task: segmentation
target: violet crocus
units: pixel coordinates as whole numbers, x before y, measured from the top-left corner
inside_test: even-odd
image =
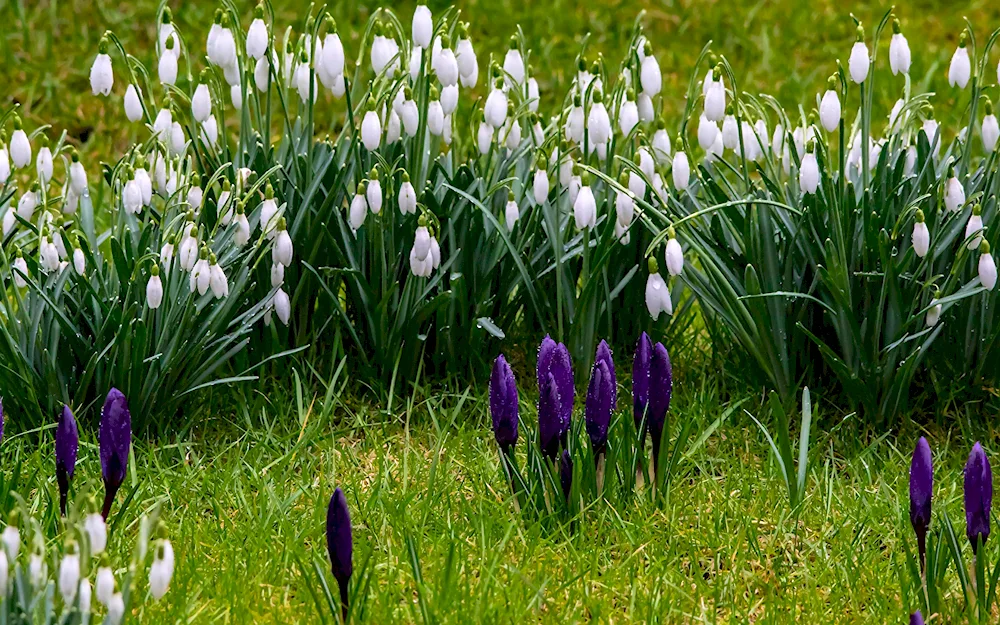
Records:
[[[568,449],[564,449],[560,461],[560,485],[565,499],[568,504],[572,485],[573,462]]]
[[[910,625],[924,625],[924,620],[920,611],[918,610],[910,616],[910,620],[909,621]]]
[[[603,361],[607,364],[613,384],[612,387],[612,411],[617,410],[617,380],[612,352],[606,341],[602,339],[597,348],[595,363]]]
[[[933,476],[931,450],[927,441],[924,437],[920,437],[913,453],[910,470],[910,516],[911,524],[917,537],[921,570],[923,571],[925,563],[926,545],[926,536],[931,518],[931,506],[933,483]]]
[[[560,424],[559,417],[560,396],[557,383],[554,376],[549,372],[545,382],[541,385],[538,406],[539,430],[539,441],[542,453],[552,460],[556,459],[559,447]]]
[[[638,340],[633,361],[633,386],[632,390],[633,402],[633,413],[636,430],[643,428],[643,421],[646,417],[646,412],[649,401],[650,372],[653,346],[649,337],[644,331]],[[639,434],[639,444],[641,448],[644,444],[648,425]]]
[[[977,553],[980,543],[985,545],[990,533],[990,516],[993,488],[991,467],[986,455],[979,442],[976,442],[970,454],[964,469],[964,500],[967,526],[966,532],[974,554]]]
[[[546,395],[545,385],[548,381],[550,376],[556,385],[558,400],[556,407],[556,416],[557,436],[556,445],[561,444],[565,447],[570,427],[575,392],[571,359],[567,347],[562,343],[557,343],[547,334],[540,346],[538,354],[537,375],[540,397]],[[547,448],[543,445],[543,451],[552,458],[556,457],[557,447]],[[540,423],[542,417],[540,411]]]
[[[653,448],[653,462],[654,470],[659,474],[658,465],[661,439],[666,423],[666,414],[670,406],[672,391],[672,368],[667,349],[660,343],[655,343],[650,364],[649,395],[648,414],[647,421],[652,438]]]
[[[591,441],[595,459],[604,454],[606,450],[608,430],[613,409],[613,392],[614,386],[613,375],[605,361],[599,360],[594,365],[585,402],[585,421],[586,429]]]
[[[102,410],[99,437],[100,457],[105,490],[105,499],[102,511],[103,519],[107,520],[115,496],[125,477],[131,441],[131,417],[125,396],[117,388],[112,388],[108,394]]]
[[[347,621],[349,609],[348,585],[353,572],[353,546],[351,522],[346,500],[343,492],[339,486],[334,492],[328,506],[326,525],[326,537],[332,573],[339,584],[343,622]]]
[[[490,409],[494,434],[498,445],[504,456],[509,456],[518,439],[518,395],[514,374],[502,353],[495,360],[490,379]]]
[[[66,508],[69,483],[73,477],[78,453],[79,439],[77,423],[71,410],[68,406],[64,405],[60,413],[55,436],[56,475],[60,493],[60,512],[62,516],[66,516]]]

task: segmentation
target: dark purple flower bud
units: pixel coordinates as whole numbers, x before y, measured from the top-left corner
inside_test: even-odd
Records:
[[[601,340],[598,346],[596,355],[595,364],[602,361],[606,363],[613,383],[612,387],[613,391],[612,398],[612,411],[617,410],[617,380],[614,362],[612,352],[610,348],[605,340]]]
[[[665,426],[667,410],[669,410],[672,392],[672,369],[667,349],[660,343],[656,343],[653,349],[650,367],[649,401],[647,421],[653,440],[654,465],[658,461],[660,441]]]
[[[115,496],[125,477],[131,441],[131,417],[125,396],[117,388],[112,388],[108,394],[102,410],[99,437],[100,457],[106,493],[102,515],[106,521]]]
[[[918,441],[912,456],[910,471],[910,520],[918,540],[918,549],[922,569],[925,561],[925,554],[926,536],[931,518],[931,508],[933,484],[933,476],[931,450],[926,439],[922,436]]]
[[[2,399],[0,399],[0,441],[2,441],[4,433],[4,423],[5,419],[3,410]]]
[[[632,371],[633,377],[633,413],[635,425],[637,430],[642,426],[643,419],[646,415],[646,411],[649,399],[650,372],[653,347],[649,337],[644,331],[639,338],[635,352]],[[645,431],[640,433],[640,444],[644,444],[645,436]]]
[[[910,625],[924,625],[924,620],[920,611],[919,610],[912,614],[909,621]]]
[[[546,382],[542,385],[540,390],[538,410],[539,424],[539,441],[543,454],[553,460],[557,457],[561,428],[559,416],[560,400],[558,385],[553,375],[549,372]]]
[[[991,466],[979,442],[976,442],[965,465],[964,476],[964,498],[967,527],[967,535],[975,555],[980,541],[985,545],[990,533],[990,516],[993,488]]]
[[[504,454],[508,454],[518,440],[518,396],[515,379],[512,370],[502,354],[497,357],[494,364],[490,380],[490,408],[494,433],[498,445]]]
[[[569,500],[572,483],[573,462],[568,450],[564,448],[560,461],[560,484],[565,498],[568,503]]]
[[[343,618],[346,623],[349,609],[348,598],[348,584],[353,572],[353,546],[351,522],[346,500],[342,490],[338,486],[331,498],[328,507],[326,525],[326,537],[332,572],[339,585]]]
[[[597,360],[594,366],[586,398],[585,409],[585,425],[592,444],[595,459],[606,450],[607,438],[612,412],[614,392],[613,374],[609,371],[607,362],[603,360]]]
[[[558,414],[560,427],[559,438],[565,444],[570,427],[575,391],[571,358],[567,347],[561,343],[555,343],[547,334],[539,349],[537,376],[540,393],[549,373],[553,376],[556,382],[560,401]]]
[[[60,493],[60,512],[65,517],[69,481],[73,478],[78,452],[79,439],[77,425],[73,414],[68,406],[64,405],[61,411],[57,426],[55,438],[56,474]]]

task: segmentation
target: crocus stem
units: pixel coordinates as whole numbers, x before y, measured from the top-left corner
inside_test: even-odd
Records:
[[[61,465],[57,467],[56,475],[60,494],[60,514],[64,517],[66,516],[66,512],[68,489],[69,485],[68,476],[66,470]]]
[[[343,623],[347,623],[349,614],[348,582],[347,579],[343,581],[338,581],[340,593],[341,611]]]
[[[606,452],[600,452],[596,458],[596,478],[598,497],[601,497],[603,493],[603,487],[606,464]]]
[[[106,523],[107,522],[114,499],[117,490],[107,489],[106,492],[102,510],[102,516]]]
[[[926,534],[922,533],[917,534],[919,560],[921,576],[925,578],[926,562]]]
[[[520,506],[518,493],[513,474],[513,451],[512,447],[507,447],[501,450],[501,461],[506,478],[511,488],[515,510],[520,514]]]

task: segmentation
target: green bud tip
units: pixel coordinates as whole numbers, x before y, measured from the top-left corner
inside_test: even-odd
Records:
[[[582,100],[580,94],[576,94],[574,95],[574,99],[573,101],[574,107],[581,107],[582,105]]]
[[[214,19],[214,23],[216,24],[220,24],[222,20],[223,12],[224,11],[220,8],[215,9]]]
[[[921,209],[917,209],[915,213],[915,219],[916,223],[924,223],[925,219],[925,215]]]
[[[216,255],[213,251],[209,256],[209,261],[210,265],[216,265],[217,263],[217,257]]]
[[[158,276],[159,274],[159,269],[158,265],[154,263],[151,268],[150,270],[151,276]]]
[[[892,27],[894,34],[901,34],[900,22],[893,13],[892,18],[893,22]]]
[[[167,50],[173,50],[174,46],[174,38],[172,37],[168,37],[167,42],[166,40],[165,46]]]
[[[221,26],[224,28],[228,28],[230,24],[230,18],[228,14],[227,13],[223,13],[221,21]]]
[[[508,195],[508,202],[513,202],[515,199],[514,192],[511,190],[509,190]]]
[[[827,83],[828,89],[832,91],[836,91],[837,83],[837,79],[836,75],[831,75],[828,79]]]
[[[264,8],[263,4],[259,3],[255,6],[254,15],[256,19],[263,19],[265,14]]]
[[[172,13],[169,7],[164,7],[161,17],[161,22],[164,24],[170,24],[172,20]]]
[[[978,203],[973,206],[972,210],[972,214],[976,216],[981,216],[982,212],[981,206]]]
[[[595,76],[599,74],[600,68],[599,62],[596,60],[592,62],[590,69],[590,73]]]
[[[494,84],[494,88],[499,90],[503,88],[503,79],[499,77],[495,79]]]
[[[593,99],[594,103],[603,103],[603,96],[602,92],[598,90],[599,91],[595,91],[593,95]]]
[[[410,182],[410,178],[407,172],[403,171],[401,179],[403,183],[407,183]]]
[[[865,37],[865,33],[863,25],[859,23],[857,27],[856,33],[856,42],[863,42]]]
[[[985,100],[985,111],[986,115],[992,115],[993,113],[993,107],[991,99],[987,97]]]
[[[333,19],[331,15],[327,14],[324,21],[325,26],[328,34],[336,33],[337,29],[336,23],[334,19]]]
[[[451,49],[451,42],[449,34],[444,34],[440,37],[442,49]]]
[[[590,186],[591,178],[589,172],[584,171],[580,176],[581,184],[582,187],[586,187]]]
[[[508,46],[510,50],[514,50],[518,48],[518,44],[516,36],[512,35],[509,40],[509,42]]]
[[[367,110],[373,112],[376,110],[376,102],[374,97],[370,96],[368,99],[367,106]]]
[[[577,67],[579,72],[585,72],[587,68],[587,63],[586,58],[582,56],[578,58]]]
[[[200,251],[199,258],[203,260],[208,260],[208,257],[209,251],[207,247],[203,246]]]
[[[984,239],[980,245],[979,250],[981,254],[990,254],[990,244]]]
[[[547,158],[544,153],[540,153],[536,160],[536,164],[538,169],[543,171],[547,170],[548,166],[548,162]]]
[[[439,99],[440,95],[438,90],[436,86],[432,85],[429,92],[430,98],[432,101],[437,100]]]
[[[286,230],[287,225],[286,223],[286,219],[283,217],[281,217],[277,225],[277,230],[282,231]]]
[[[960,36],[959,47],[961,48],[965,48],[966,46],[967,36],[967,32],[963,31]]]
[[[291,54],[293,51],[293,45],[291,39],[292,38],[290,38],[286,40],[285,45],[285,54]]]
[[[649,40],[644,41],[644,49],[643,47],[644,55],[648,56],[652,55],[652,46]]]
[[[656,258],[651,255],[648,260],[648,269],[650,274],[659,274],[658,265]]]
[[[630,88],[626,90],[626,100],[629,101],[634,101],[635,99],[635,94],[634,89]]]
[[[372,169],[369,176],[371,180],[378,180],[379,176],[378,167],[376,166],[372,168]]]
[[[365,194],[367,189],[366,183],[363,179],[357,186],[356,195],[363,195]]]
[[[403,90],[404,98],[406,101],[412,100],[412,91],[410,87],[409,86],[405,86]]]
[[[418,226],[421,227],[427,227],[427,220],[425,215],[423,214],[422,213],[418,219]]]
[[[673,226],[669,226],[667,230],[667,235],[668,239],[672,239],[676,238],[676,232]]]
[[[103,37],[100,41],[98,46],[99,54],[104,55],[108,54],[109,43],[106,37]]]
[[[628,183],[629,179],[629,173],[623,170],[620,174],[618,181],[621,186],[626,187]]]

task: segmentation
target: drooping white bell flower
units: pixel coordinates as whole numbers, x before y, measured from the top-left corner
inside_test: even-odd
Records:
[[[366,192],[366,185],[362,182],[358,187],[357,191],[350,205],[349,212],[349,220],[352,230],[356,232],[363,224],[367,216],[368,210],[367,201],[365,196]]]
[[[237,203],[236,215],[233,221],[236,227],[233,237],[233,241],[238,247],[242,248],[249,241],[250,235],[250,226],[249,221],[245,213],[245,207],[243,202]]]
[[[503,69],[506,75],[505,80],[508,88],[523,85],[525,77],[525,67],[522,55],[519,49],[516,35],[510,38],[508,49],[505,55],[503,65]]]
[[[110,603],[114,594],[114,588],[115,582],[113,573],[111,568],[105,564],[102,564],[97,571],[95,587],[95,593],[96,597],[101,604],[108,606]]]
[[[266,93],[270,85],[270,76],[273,54],[270,60],[266,54],[265,56],[257,60],[254,67],[254,82],[259,92]]]
[[[266,23],[264,21],[264,9],[263,5],[258,4],[255,10],[255,16],[248,30],[245,47],[246,54],[250,57],[258,60],[263,59],[267,49],[269,36]]]
[[[925,135],[930,146],[931,146],[934,153],[934,157],[937,158],[940,150],[941,144],[939,133],[939,125],[933,117],[928,117],[923,123],[921,128]]]
[[[229,287],[227,278],[222,268],[218,265],[216,256],[213,252],[210,257],[209,280],[209,285],[214,296],[218,300],[229,295]]]
[[[373,214],[379,214],[381,210],[383,202],[383,196],[382,187],[379,178],[378,168],[373,168],[370,174],[370,179],[367,185],[366,194],[366,199],[369,209]]]
[[[898,20],[894,20],[893,27],[894,33],[891,38],[889,52],[889,58],[891,71],[895,75],[899,73],[908,74],[911,63],[911,54],[907,39],[900,31]]]
[[[896,123],[903,108],[905,104],[903,98],[897,99],[892,108],[889,115],[889,128],[892,129],[896,127]]]
[[[963,186],[956,176],[954,170],[953,166],[949,168],[949,177],[946,183],[944,195],[944,201],[946,206],[949,211],[958,211],[964,205],[966,198],[965,191]]]
[[[331,20],[328,24],[328,32],[323,42],[322,68],[329,78],[343,77],[345,65],[345,54],[343,45],[338,33],[335,30],[335,25]]]
[[[36,588],[42,587],[47,577],[47,567],[45,561],[44,556],[39,547],[30,555],[28,568],[29,578],[32,586]]]
[[[39,245],[40,267],[44,273],[51,273],[60,270],[60,261],[58,249],[51,241],[47,234],[42,236]]]
[[[504,124],[507,115],[508,107],[507,97],[502,88],[502,81],[497,78],[493,88],[487,98],[484,108],[484,115],[486,123],[493,128],[501,128]]]
[[[485,155],[488,154],[492,146],[494,131],[493,127],[484,120],[479,125],[477,133],[477,146],[481,155]]]
[[[818,187],[820,176],[816,157],[812,150],[812,143],[809,150],[803,157],[800,164],[799,173],[799,182],[801,192],[805,194],[814,194]]]
[[[630,171],[628,175],[628,179],[627,183],[630,191],[636,198],[644,198],[646,193],[646,183],[642,176],[638,172]]]
[[[700,117],[697,132],[699,146],[704,150],[708,150],[715,141],[718,134],[720,132],[717,123],[708,119],[704,113]]]
[[[10,157],[16,169],[21,169],[27,166],[31,161],[32,153],[32,149],[27,135],[21,126],[21,122],[19,117],[15,115],[13,123],[14,131],[11,136],[10,149]]]
[[[513,151],[520,145],[522,136],[521,129],[521,124],[511,115],[504,127],[501,134],[504,138],[504,143],[508,150]]]
[[[686,154],[682,151],[678,150],[673,157],[672,172],[672,176],[675,188],[679,191],[685,191],[688,187],[690,176],[690,165]],[[682,142],[678,141],[678,145],[682,145]]]
[[[265,192],[265,200],[261,203],[260,220],[262,231],[269,238],[273,238],[273,232],[278,223],[275,217],[278,212],[278,206],[274,196],[273,187],[268,183]]]
[[[80,163],[78,153],[74,150],[71,155],[71,163],[69,172],[70,182],[70,189],[79,196],[85,192],[88,186],[87,175],[82,163]]]
[[[590,186],[590,174],[585,172],[580,176],[580,188],[573,204],[573,210],[576,227],[581,230],[587,227],[595,228],[597,213],[596,200]]]
[[[39,189],[37,183],[33,183],[32,187],[27,191],[22,194],[18,201],[17,208],[17,216],[26,221],[31,221],[35,210],[38,204],[38,197]],[[12,213],[8,209],[8,215]]]
[[[915,213],[915,221],[913,231],[911,237],[912,245],[915,253],[919,258],[924,258],[928,252],[930,243],[930,235],[929,230],[925,222],[925,217],[923,211],[919,209]]]
[[[475,87],[478,77],[478,61],[473,47],[467,33],[467,25],[462,22],[459,26],[458,44],[456,48],[456,55],[463,86],[467,88],[471,88]]]
[[[78,275],[83,276],[85,275],[86,267],[86,259],[82,250],[78,247],[73,250],[73,254],[72,256],[74,269]]]
[[[532,113],[531,118],[531,134],[535,147],[541,147],[545,142],[545,132],[540,119],[536,114]]]
[[[202,82],[196,88],[191,100],[193,118],[200,123],[205,122],[211,114],[212,110],[211,96],[207,85]]]
[[[644,47],[646,56],[642,61],[640,67],[640,84],[643,92],[651,98],[659,94],[662,87],[662,77],[659,65],[654,55],[653,56],[650,44],[647,42]]]
[[[582,186],[582,180],[580,174],[574,174],[570,179],[567,190],[567,192],[570,206],[575,206],[575,204]],[[575,167],[573,171],[578,171]]]
[[[409,87],[404,87],[404,94],[405,99],[400,108],[400,115],[404,131],[409,137],[414,137],[418,131],[419,127],[419,111],[416,103],[412,98],[412,94]]]
[[[218,127],[216,119],[214,115],[210,115],[206,121],[201,126],[201,137],[203,142],[210,147],[214,147],[217,145],[218,135]]]
[[[183,155],[187,147],[187,143],[183,128],[180,123],[175,121],[171,124],[169,149],[171,156],[176,156]]]
[[[984,149],[987,153],[991,153],[995,150],[997,143],[1000,138],[1000,126],[994,113],[991,100],[988,97],[985,104],[985,110],[986,114],[982,122],[981,133]]]
[[[565,187],[569,185],[574,175],[575,163],[570,153],[567,151],[561,158],[557,153],[556,157],[559,163],[559,184]]]
[[[458,83],[459,71],[457,60],[455,54],[450,48],[450,40],[446,34],[442,38],[441,43],[442,47],[440,52],[432,57],[432,68],[437,76],[442,86],[446,87]]]
[[[849,60],[849,71],[852,79],[855,83],[860,84],[866,80],[870,66],[870,59],[868,50],[864,40],[864,29],[860,24],[857,29],[857,38],[850,55]]]
[[[421,4],[415,8],[412,20],[411,35],[415,44],[424,48],[428,48],[431,44],[431,40],[433,33],[433,21],[431,12],[427,6]]]
[[[147,282],[146,289],[146,305],[152,310],[158,309],[162,302],[163,296],[163,287],[161,279],[159,275],[159,266],[154,264],[150,269],[151,274]],[[99,534],[99,536],[106,536],[106,534]],[[92,545],[95,543],[92,536]],[[88,516],[88,523],[91,521]],[[106,538],[103,540],[106,542]]]
[[[143,109],[140,97],[140,93],[135,85],[129,84],[124,97],[124,108],[127,119],[131,122],[136,122],[142,119],[143,115]]]
[[[209,60],[216,65],[223,69],[233,67],[237,61],[237,54],[235,40],[230,27],[229,17],[228,13],[224,13],[221,19],[220,28],[212,39],[208,51]]]
[[[589,133],[591,141],[595,144],[606,144],[610,139],[612,130],[609,115],[603,101],[603,96],[601,92],[597,92],[593,94],[593,100],[588,117],[587,129]]]
[[[66,605],[72,605],[76,597],[78,591],[80,580],[80,557],[76,547],[76,543],[71,541],[67,546],[67,551],[60,563],[59,572],[59,589]]]
[[[658,272],[658,264],[654,257],[650,257],[648,262],[649,270],[645,292],[645,299],[648,311],[654,321],[656,321],[662,312],[672,316],[672,302],[667,285]]]
[[[618,190],[616,193],[615,208],[616,206],[616,219],[618,223],[626,227],[630,225],[634,217],[635,197],[631,191],[623,190]],[[628,178],[623,171],[621,179]]]
[[[166,539],[161,539],[155,546],[155,553],[153,562],[150,568],[149,581],[150,592],[155,600],[159,600],[165,595],[172,577],[174,569],[174,553],[170,541]]]
[[[23,257],[21,250],[18,248],[16,251],[16,257],[12,265],[12,274],[14,282],[17,288],[23,288],[27,286],[26,278],[29,274],[26,261]],[[6,530],[4,536],[5,545],[8,538]],[[10,547],[8,544],[7,550],[9,553]],[[12,531],[17,531],[15,527]],[[15,551],[15,558],[16,556],[16,549]]]
[[[657,163],[665,164],[671,161],[671,142],[668,133],[665,128],[661,127],[656,130],[653,136],[652,143],[652,153]]]
[[[143,206],[142,197],[142,190],[135,178],[133,173],[129,180],[125,183],[122,195],[123,206],[127,213],[133,215],[138,214],[141,210]]]
[[[296,88],[302,102],[314,102],[318,94],[318,90],[314,76],[309,64],[308,56],[304,51],[300,56],[300,61],[296,68],[294,76],[294,80]]]
[[[182,238],[178,250],[178,254],[179,264],[182,270],[192,272],[198,260],[198,244],[197,240],[191,233]]]
[[[954,53],[950,65],[948,75],[949,86],[955,86],[964,89],[967,85],[971,76],[971,64],[966,44],[967,33],[963,32],[960,39],[959,46]]]
[[[505,209],[505,222],[508,233],[512,232],[516,223],[520,217],[519,206],[517,202],[514,198],[513,192],[509,192],[508,199]]]
[[[444,117],[444,113],[440,101],[432,98],[428,105],[427,114],[427,128],[431,135],[435,136],[439,136],[443,133]],[[431,92],[432,96],[436,95],[436,88],[432,87]]]
[[[402,175],[402,180],[398,195],[398,206],[400,211],[403,215],[416,213],[417,199],[414,187],[410,181],[408,173],[404,172]]]
[[[530,112],[535,113],[538,111],[540,96],[539,88],[537,80],[532,75],[527,82],[527,94],[528,108]]]
[[[153,131],[163,143],[169,145],[171,128],[173,122],[171,110],[168,108],[162,108],[157,114],[153,124]]]
[[[831,77],[829,83],[829,87],[822,98],[819,111],[821,124],[827,132],[834,132],[839,126],[841,119],[841,105],[838,94],[836,90],[836,79]]]
[[[973,237],[967,245],[967,249],[974,250],[978,248],[983,241],[983,237],[984,227],[980,205],[976,204],[972,209],[972,213],[967,223],[965,231],[965,237],[967,240]]]
[[[93,96],[102,95],[107,96],[111,93],[114,82],[114,77],[111,58],[108,54],[109,43],[106,38],[102,38],[99,47],[99,53],[96,57],[90,71],[90,80]]]
[[[980,245],[980,256],[978,264],[978,275],[981,283],[984,288],[991,291],[995,288],[997,280],[997,266],[990,252],[990,244],[984,239]]]
[[[543,205],[548,198],[550,188],[550,184],[547,169],[547,160],[540,156],[533,178],[532,185],[533,195],[536,205]]]
[[[724,119],[721,130],[722,134],[723,144],[726,149],[733,150],[739,149],[739,125],[732,114],[727,114]]]
[[[715,122],[723,121],[726,109],[726,97],[725,88],[721,79],[718,81],[714,81],[705,96],[704,113],[705,117],[710,121]]]
[[[177,53],[175,53],[174,48],[175,42],[173,38],[169,38],[166,42],[166,49],[160,56],[158,64],[158,76],[162,85],[174,85],[176,82],[178,71]]]
[[[673,228],[668,229],[668,239],[665,252],[665,259],[669,275],[674,276],[680,275],[683,269],[684,263],[683,251],[679,243],[674,236]]]
[[[0,537],[0,541],[2,541],[6,554],[11,562],[16,561],[20,547],[20,536],[19,529],[16,524],[16,515],[11,515],[8,520],[8,524]],[[27,275],[26,266],[23,274]]]
[[[753,131],[754,139],[758,144],[758,148],[761,154],[762,155],[766,155],[770,148],[769,141],[769,134],[765,119],[758,119],[753,126]]]
[[[622,224],[616,220],[614,226],[614,235],[621,245],[628,245],[630,242],[630,231],[628,226]]]
[[[114,594],[109,600],[107,608],[108,609],[107,618],[110,625],[120,625],[124,616],[125,608],[122,595],[120,592]]]
[[[930,307],[927,311],[925,321],[927,327],[934,327],[938,322],[942,313],[942,306],[939,302],[941,295],[940,291],[936,291],[934,298],[930,301]]]
[[[195,264],[190,273],[189,288],[191,292],[197,291],[199,295],[205,295],[210,286],[211,274],[209,260],[209,253],[207,247],[203,247],[198,260]]]
[[[51,149],[43,143],[42,147],[39,150],[36,159],[36,169],[41,185],[45,186],[52,179],[53,173],[53,162]]]
[[[290,317],[290,300],[288,294],[280,287],[274,294],[272,302],[274,310],[282,324],[288,325]]]
[[[628,137],[632,131],[639,123],[639,116],[636,104],[633,100],[633,93],[629,90],[619,108],[618,117],[619,127],[623,136]]]
[[[11,172],[11,166],[9,152],[6,145],[0,144],[0,185],[5,184],[9,179]]]
[[[380,144],[382,132],[381,123],[378,115],[374,109],[375,105],[373,100],[371,100],[367,111],[363,119],[361,128],[362,140],[367,150],[373,152],[377,150]]]
[[[456,110],[458,102],[459,93],[457,84],[442,88],[440,96],[440,102],[444,116],[450,115]]]

